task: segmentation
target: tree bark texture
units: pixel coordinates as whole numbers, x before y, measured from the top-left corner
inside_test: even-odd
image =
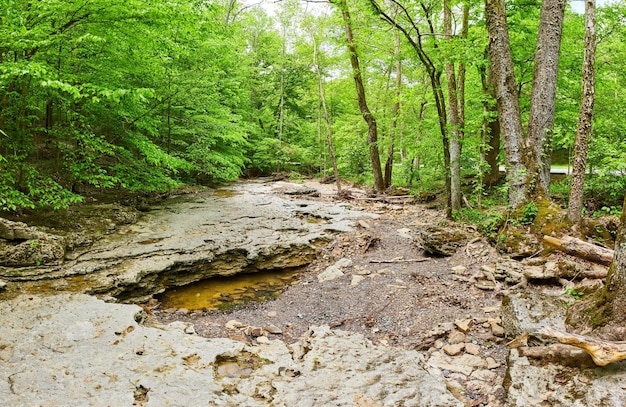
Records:
[[[551,140],[554,123],[558,67],[564,15],[566,0],[543,0],[541,10],[536,47],[529,122],[525,157],[527,161],[528,175],[527,181],[532,195],[549,197],[551,154]]]
[[[481,143],[481,162],[486,162],[489,167],[489,174],[483,173],[483,184],[488,187],[495,185],[500,179],[499,161],[498,159],[500,151],[500,127],[497,109],[498,107],[485,98],[483,100],[483,121]],[[480,69],[482,88],[483,93],[491,98],[496,99],[495,92],[493,88],[493,76],[491,68],[484,67]],[[485,58],[488,59],[488,49],[485,49]],[[481,173],[484,171],[482,167],[480,169]]]
[[[368,132],[367,141],[374,180],[374,188],[377,193],[383,193],[385,188],[378,149],[378,135],[376,119],[370,110],[367,104],[365,90],[361,73],[361,69],[353,34],[352,23],[351,17],[347,5],[346,0],[335,0],[341,11],[345,27],[346,37],[357,95],[358,104],[362,115],[368,127]]]
[[[596,13],[595,0],[585,0],[585,48],[582,69],[582,93],[577,132],[574,149],[574,158],[569,200],[568,215],[571,222],[575,224],[581,221],[583,201],[584,176],[586,168],[588,152],[588,143],[591,133],[595,99],[595,68],[596,34]]]
[[[543,239],[544,244],[546,244],[562,251],[568,254],[596,263],[606,265],[610,265],[614,257],[614,251],[570,236],[562,236],[561,238],[557,238],[550,236],[544,236]]]
[[[492,65],[493,83],[496,95],[501,133],[504,144],[507,173],[509,206],[516,208],[529,197],[525,180],[527,172],[522,159],[523,133],[519,103],[507,25],[504,0],[485,0],[486,24],[490,39],[489,48],[489,57]]]
[[[391,186],[392,179],[394,152],[394,145],[398,130],[398,119],[400,111],[400,102],[402,86],[402,62],[400,58],[400,37],[396,33],[395,38],[395,42],[394,55],[396,59],[395,63],[396,73],[396,80],[395,99],[392,114],[390,137],[387,153],[387,159],[385,165],[384,183],[386,188]]]
[[[454,63],[449,60],[446,63],[446,73],[448,96],[448,116],[450,128],[449,136],[450,164],[450,209],[454,212],[461,210],[461,173],[460,169],[461,147],[461,125],[459,113],[459,109],[457,89],[457,83]],[[452,41],[452,12],[450,8],[449,0],[444,0],[444,35],[447,41]]]

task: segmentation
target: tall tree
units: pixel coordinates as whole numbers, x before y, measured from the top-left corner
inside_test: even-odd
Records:
[[[385,10],[379,1],[375,0],[369,0],[374,9],[383,20],[400,31],[407,40],[415,52],[427,73],[434,98],[437,111],[439,129],[442,137],[445,177],[446,181],[447,207],[448,216],[452,215],[450,202],[451,196],[451,190],[450,169],[451,165],[449,136],[448,131],[448,123],[445,99],[442,86],[441,79],[443,68],[437,64],[429,54],[426,47],[424,46],[422,30],[413,17],[413,13],[404,5],[399,0],[391,0],[392,6],[399,11],[395,17],[392,13]],[[421,3],[421,10],[428,24],[431,36],[435,37],[436,35],[432,21],[431,10],[423,3]]]
[[[346,0],[334,0],[334,3],[338,6],[343,18],[346,40],[350,56],[351,67],[357,94],[357,99],[361,113],[368,127],[368,132],[367,141],[374,180],[374,188],[377,193],[383,193],[385,189],[378,147],[378,136],[377,123],[375,118],[368,106],[365,91],[359,57],[354,39],[353,30],[353,24]]]
[[[585,43],[582,70],[582,95],[579,115],[579,119],[574,148],[575,150],[569,200],[568,217],[572,223],[576,224],[581,221],[582,212],[584,179],[586,168],[588,152],[588,141],[591,134],[595,97],[595,65],[596,43],[596,13],[595,0],[585,0]]]
[[[551,157],[552,152],[551,143],[551,135],[554,124],[558,70],[562,29],[566,0],[543,0],[541,8],[540,19],[536,47],[528,132],[525,145],[529,182],[530,192],[535,195],[549,196]]]
[[[392,178],[395,146],[394,142],[398,139],[399,128],[398,123],[400,112],[402,85],[402,62],[400,52],[400,37],[396,32],[394,35],[395,78],[395,98],[393,106],[392,115],[391,128],[389,134],[389,142],[387,152],[387,158],[385,163],[384,182],[385,188],[391,187]]]
[[[528,198],[528,189],[525,180],[527,171],[522,160],[523,132],[517,87],[515,77],[508,30],[506,19],[506,13],[504,0],[485,0],[485,6],[486,24],[490,39],[489,48],[489,55],[492,66],[493,82],[497,103],[501,133],[504,144],[508,186],[508,197],[509,205],[516,207]]]
[[[311,33],[311,39],[313,46],[313,61],[318,83],[318,91],[319,99],[322,110],[326,133],[326,143],[330,157],[338,193],[341,192],[341,184],[333,140],[332,131],[332,123],[326,101],[324,86],[324,81],[318,55],[318,39],[314,33]]]

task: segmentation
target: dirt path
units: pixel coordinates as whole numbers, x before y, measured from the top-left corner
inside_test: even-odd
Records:
[[[379,213],[379,218],[360,221],[356,230],[338,235],[300,277],[277,298],[266,302],[254,303],[227,311],[214,310],[193,312],[160,309],[157,305],[152,312],[162,322],[181,320],[193,323],[198,334],[207,337],[228,337],[249,342],[255,342],[255,336],[227,326],[227,322],[235,320],[244,326],[271,327],[276,333],[267,333],[268,339],[282,339],[290,344],[315,325],[329,325],[333,328],[361,333],[376,344],[425,351],[429,355],[447,345],[461,343],[477,345],[481,356],[496,361],[490,368],[495,375],[475,388],[468,386],[467,380],[454,372],[443,369],[442,374],[458,385],[459,397],[471,405],[501,405],[504,401],[503,381],[506,352],[503,339],[493,335],[492,325],[497,316],[500,299],[494,292],[477,289],[467,278],[453,271],[455,266],[478,267],[497,256],[494,250],[479,242],[451,257],[444,258],[426,257],[419,244],[418,231],[429,225],[447,223],[442,211],[415,204],[399,205],[353,200],[354,204],[369,212]],[[340,260],[346,266],[341,269],[343,275],[328,281],[319,282],[318,275]],[[332,199],[333,190],[316,183],[315,188],[322,192],[320,199]],[[469,329],[465,334],[453,324],[462,321],[469,323]]]

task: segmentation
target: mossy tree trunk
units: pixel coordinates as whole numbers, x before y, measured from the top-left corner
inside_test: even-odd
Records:
[[[582,215],[584,181],[588,152],[588,141],[591,135],[595,98],[595,65],[596,43],[596,13],[595,0],[585,0],[585,48],[582,69],[582,95],[575,146],[574,160],[569,199],[568,217],[572,223],[576,224],[581,221]]]
[[[595,330],[602,338],[613,340],[626,340],[626,314],[624,310],[626,303],[626,197],[625,197],[620,226],[617,233],[615,245],[614,259],[609,269],[605,286],[594,294],[588,300],[584,300],[572,307],[568,312],[568,323],[579,330],[584,331]]]

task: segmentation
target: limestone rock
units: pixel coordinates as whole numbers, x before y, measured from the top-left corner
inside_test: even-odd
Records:
[[[454,356],[459,355],[462,351],[465,345],[462,343],[458,343],[460,344],[452,344],[443,346],[442,350],[448,355],[450,356]]]
[[[513,407],[549,405],[556,406],[576,407],[581,406],[613,407],[626,405],[626,365],[622,363],[602,368],[596,368],[591,371],[583,369],[579,370],[557,364],[541,362],[536,364],[531,362],[527,357],[520,356],[518,349],[511,349],[509,353],[507,375],[504,385],[507,392],[507,405]]]
[[[110,207],[110,223],[114,226],[96,237],[91,247],[80,247],[74,238],[50,235],[43,236],[38,230],[0,220],[0,270],[0,278],[24,281],[48,280],[85,275],[84,287],[86,291],[110,295],[123,301],[144,302],[154,294],[172,286],[181,286],[215,276],[227,276],[247,272],[295,268],[309,265],[319,253],[319,247],[329,241],[336,232],[353,230],[356,219],[378,216],[349,208],[340,203],[318,202],[301,198],[288,200],[275,192],[280,188],[296,188],[296,184],[288,183],[273,184],[247,182],[234,184],[228,194],[215,194],[210,191],[164,201],[145,214],[135,223],[118,230],[113,219],[119,222],[134,221],[122,212]],[[74,251],[66,251],[71,246]]]
[[[346,258],[342,258],[334,264],[328,267],[321,273],[317,277],[319,282],[331,281],[340,277],[344,275],[342,270],[352,265],[352,260]]]
[[[452,256],[458,250],[466,245],[470,239],[471,235],[464,230],[457,228],[433,226],[429,226],[420,231],[421,243],[423,248],[426,253],[441,256]]]
[[[362,335],[332,330],[327,327],[314,327],[292,347],[277,339],[254,347],[227,339],[210,339],[185,334],[180,328],[150,327],[136,323],[136,314],[142,310],[138,306],[107,303],[85,295],[58,295],[49,297],[27,296],[0,303],[0,314],[11,329],[3,331],[0,349],[0,377],[11,378],[0,382],[0,400],[8,406],[51,405],[101,406],[103,402],[113,406],[130,406],[147,400],[147,405],[203,406],[207,405],[260,407],[269,405],[313,407],[317,406],[354,405],[355,400],[375,401],[381,405],[410,405],[428,407],[462,407],[446,388],[443,379],[433,377],[422,368],[423,356],[415,351],[375,346]]]
[[[530,256],[541,250],[541,241],[526,227],[515,227],[509,226],[506,231],[500,234],[497,239],[497,249],[509,255],[514,258],[521,258]]]
[[[564,302],[559,298],[548,296],[537,291],[533,290],[527,290],[518,293],[514,293],[506,296],[502,299],[501,314],[502,326],[504,330],[506,337],[512,339],[526,332],[531,333],[543,326],[547,326],[559,330],[566,331],[564,322],[566,309]]]

